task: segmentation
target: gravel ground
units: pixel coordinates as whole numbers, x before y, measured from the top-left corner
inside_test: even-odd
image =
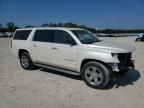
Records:
[[[93,107],[102,108],[144,108],[144,42],[134,42],[135,37],[126,37],[110,38],[104,37],[103,40],[111,41],[115,42],[128,44],[132,45],[136,47],[136,51],[135,51],[133,56],[135,60],[135,64],[136,70],[131,70],[124,76],[120,76],[117,81],[111,82],[107,88],[103,90],[99,90],[90,88],[91,87],[86,86],[79,76],[75,76],[54,71],[43,69],[37,69],[30,71],[23,70],[19,64],[19,60],[15,58],[11,55],[10,48],[10,40],[12,39],[6,38],[0,38],[0,108],[89,108],[95,108]]]

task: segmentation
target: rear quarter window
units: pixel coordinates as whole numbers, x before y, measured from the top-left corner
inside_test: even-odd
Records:
[[[18,40],[27,40],[28,37],[31,32],[31,30],[20,30],[16,31],[16,32],[13,39]]]

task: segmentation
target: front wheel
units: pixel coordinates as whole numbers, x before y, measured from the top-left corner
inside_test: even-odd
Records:
[[[22,52],[24,53],[21,53],[19,57],[20,59],[20,63],[23,68],[27,70],[31,70],[33,67],[34,66],[29,54],[26,52]]]
[[[108,83],[110,80],[110,73],[107,67],[100,63],[96,62],[90,62],[86,63],[82,69],[82,73],[81,74],[83,79],[87,85],[93,88],[100,89],[104,88]]]

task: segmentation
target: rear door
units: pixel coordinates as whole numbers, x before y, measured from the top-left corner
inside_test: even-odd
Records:
[[[50,53],[51,49],[51,44],[53,36],[54,30],[49,30],[45,29],[47,30],[36,30],[35,34],[33,38],[31,55],[32,55],[32,59],[36,62],[49,64],[50,63],[50,59],[51,51]]]

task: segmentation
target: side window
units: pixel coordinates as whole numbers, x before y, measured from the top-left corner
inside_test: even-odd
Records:
[[[53,34],[54,34],[54,30],[37,30],[35,33],[33,40],[34,41],[47,42],[52,42]]]
[[[76,45],[76,43],[72,37],[66,32],[61,30],[56,30],[58,31],[55,31],[54,39],[54,43],[66,44],[70,44],[75,43]]]
[[[13,39],[18,40],[27,40],[28,37],[31,31],[32,30],[20,30],[16,31],[16,32]]]

